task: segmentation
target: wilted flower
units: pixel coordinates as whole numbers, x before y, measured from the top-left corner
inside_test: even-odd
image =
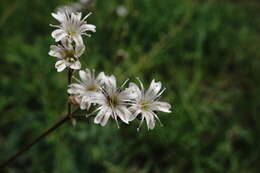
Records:
[[[87,18],[91,13],[90,13],[87,15],[82,19],[81,20],[82,15],[83,14],[78,12],[76,13],[70,12],[66,10],[67,11],[59,11],[56,13],[52,13],[52,16],[60,22],[60,25],[50,25],[57,28],[59,28],[52,32],[52,36],[55,40],[57,42],[65,38],[71,39],[75,41],[78,44],[83,44],[82,36],[80,35],[84,35],[91,36],[85,32],[90,31],[95,32],[96,30],[96,26],[91,24],[87,24],[87,22],[85,21]]]
[[[107,78],[104,89],[103,87],[102,89],[102,93],[97,94],[92,98],[93,102],[98,104],[97,112],[98,111],[99,111],[94,120],[94,123],[99,124],[102,126],[106,125],[107,121],[111,117],[116,120],[118,127],[119,127],[118,123],[117,118],[118,117],[124,122],[128,124],[131,113],[128,109],[127,106],[128,102],[130,102],[132,98],[131,95],[128,90],[122,90],[122,88],[117,88],[115,76],[111,76]]]
[[[94,71],[93,69],[92,72],[88,69],[84,69],[86,70],[80,70],[79,73],[80,80],[76,79],[78,78],[73,78],[79,83],[74,83],[70,84],[68,89],[68,93],[71,94],[76,97],[80,104],[80,108],[84,110],[85,109],[89,109],[89,108],[91,105],[91,103],[89,99],[90,98],[97,93],[101,91],[100,90],[101,86],[105,83],[106,79],[106,75],[102,72],[96,77],[95,78]]]
[[[139,131],[139,129],[144,119],[145,119],[147,124],[148,130],[154,128],[155,126],[155,118],[161,123],[158,117],[154,111],[160,111],[170,113],[171,106],[169,103],[165,102],[158,101],[161,95],[164,91],[165,89],[161,90],[161,82],[156,82],[153,79],[148,90],[146,91],[145,91],[142,83],[140,81],[141,89],[136,85],[137,84],[131,83],[129,85],[129,89],[133,91],[131,92],[136,94],[135,97],[133,105],[129,108],[132,113],[133,113],[130,119],[130,121],[131,121],[137,117],[137,115],[141,114],[141,120],[140,124],[138,128]]]
[[[60,72],[62,71],[67,67],[68,67],[72,69],[79,69],[81,68],[81,64],[79,60],[80,57],[83,53],[85,49],[85,46],[83,45],[78,45],[76,44],[73,46],[70,40],[65,39],[64,38],[58,46],[54,45],[51,45],[50,48],[49,55],[58,58],[58,60],[55,65],[55,67],[59,73]]]

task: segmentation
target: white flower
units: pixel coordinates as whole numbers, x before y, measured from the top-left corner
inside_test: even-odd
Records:
[[[55,67],[59,73],[60,72],[62,71],[67,67],[68,67],[72,69],[79,69],[81,68],[81,64],[79,60],[80,56],[82,55],[85,50],[85,46],[83,45],[77,45],[76,43],[74,47],[70,41],[66,39],[64,39],[61,41],[61,45],[59,44],[58,46],[54,45],[51,45],[50,48],[49,55],[58,58],[58,60],[55,65]]]
[[[86,4],[90,3],[92,0],[80,0],[81,3]]]
[[[84,110],[85,109],[89,109],[91,105],[90,98],[98,92],[100,92],[100,90],[101,86],[105,83],[106,77],[106,75],[102,71],[95,79],[94,71],[93,69],[91,74],[91,71],[88,69],[84,69],[86,70],[80,70],[79,73],[80,80],[76,79],[78,78],[73,78],[79,83],[73,83],[68,86],[68,93],[74,95],[78,100],[80,104],[80,108]]]
[[[65,38],[68,38],[73,40],[78,44],[83,44],[82,36],[80,35],[84,35],[91,36],[85,32],[90,31],[95,32],[96,30],[96,26],[91,24],[87,24],[87,22],[85,21],[87,18],[91,13],[90,13],[87,15],[82,19],[81,20],[82,15],[83,14],[78,12],[76,13],[70,12],[66,10],[67,11],[59,11],[56,13],[52,13],[52,16],[60,22],[60,25],[50,25],[57,28],[59,28],[52,32],[52,36],[55,40],[57,42]]]
[[[121,17],[125,17],[128,13],[127,8],[126,10],[125,6],[121,5],[117,7],[116,10],[117,15]]]
[[[165,89],[161,90],[161,82],[156,82],[153,79],[148,90],[146,92],[141,82],[139,81],[141,86],[141,90],[136,84],[130,82],[129,87],[129,89],[132,90],[132,93],[135,93],[135,100],[133,104],[129,109],[133,113],[130,119],[130,121],[131,121],[137,117],[137,115],[141,114],[141,120],[140,124],[138,128],[139,131],[139,129],[144,119],[145,119],[147,124],[148,130],[154,128],[155,126],[155,118],[161,123],[158,117],[155,113],[154,111],[160,111],[170,113],[171,106],[169,103],[165,102],[158,101],[158,100]]]
[[[57,11],[65,13],[67,11],[69,13],[75,13],[80,10],[82,9],[82,4],[80,3],[70,3],[72,4],[64,5],[57,7]]]
[[[102,89],[102,93],[97,94],[93,97],[92,101],[98,104],[99,105],[96,111],[99,111],[94,120],[94,123],[99,124],[101,124],[101,126],[105,126],[109,118],[111,117],[116,120],[117,126],[119,127],[117,119],[118,116],[124,123],[128,124],[131,113],[127,108],[128,102],[130,102],[132,98],[131,99],[131,95],[128,90],[122,90],[121,87],[117,89],[116,80],[114,76],[111,76],[107,78],[104,89],[103,87]]]

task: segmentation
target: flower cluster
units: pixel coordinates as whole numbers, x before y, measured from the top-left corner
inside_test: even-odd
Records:
[[[161,94],[166,90],[162,88],[161,82],[156,82],[153,79],[150,86],[146,91],[143,86],[143,85],[139,80],[141,88],[140,88],[134,83],[129,83],[128,87],[124,88],[128,80],[122,84],[122,86],[118,87],[117,82],[115,76],[108,76],[103,72],[99,73],[99,75],[95,78],[94,71],[92,72],[88,69],[84,70],[80,70],[79,75],[80,79],[75,78],[76,83],[71,84],[68,89],[68,93],[72,95],[77,99],[81,109],[88,110],[90,107],[92,105],[96,107],[95,111],[98,114],[95,116],[94,123],[99,124],[102,126],[106,125],[106,124],[110,117],[114,119],[118,126],[118,120],[120,120],[127,124],[135,119],[139,114],[141,118],[140,126],[144,120],[146,120],[148,129],[153,129],[155,126],[155,118],[160,122],[159,118],[155,113],[155,111],[170,112],[171,105],[168,103],[159,101]]]
[[[81,64],[79,60],[80,56],[85,52],[85,46],[83,42],[82,35],[91,36],[86,32],[89,31],[96,32],[96,28],[95,25],[87,24],[86,20],[90,13],[82,19],[82,13],[75,13],[64,10],[56,12],[51,15],[61,23],[58,25],[50,25],[56,28],[52,33],[52,36],[59,45],[51,45],[49,55],[58,58],[58,60],[55,66],[58,72],[62,71],[67,67],[71,69],[75,69],[76,70],[81,68]]]
[[[62,71],[66,68],[68,69],[79,70],[79,79],[73,76],[75,83],[69,84],[67,91],[73,99],[75,103],[79,105],[80,109],[88,111],[92,106],[95,108],[93,113],[95,113],[94,123],[105,126],[110,118],[114,119],[119,127],[119,120],[127,124],[135,119],[139,116],[141,120],[138,129],[139,129],[145,119],[148,129],[154,129],[156,120],[157,120],[161,123],[155,112],[159,111],[170,113],[171,105],[168,103],[159,101],[160,97],[165,89],[162,89],[161,82],[152,81],[149,88],[145,90],[141,81],[138,79],[140,86],[134,83],[126,81],[120,86],[118,86],[115,76],[109,76],[102,72],[95,76],[95,71],[87,69],[81,70],[80,56],[85,52],[85,46],[83,42],[82,35],[90,36],[87,31],[95,32],[97,28],[93,25],[87,24],[86,20],[90,13],[81,20],[82,14],[80,13],[75,13],[71,11],[63,10],[51,15],[61,23],[58,25],[50,25],[58,29],[52,31],[52,36],[58,44],[50,47],[49,55],[57,58],[58,60],[55,65],[58,72]]]

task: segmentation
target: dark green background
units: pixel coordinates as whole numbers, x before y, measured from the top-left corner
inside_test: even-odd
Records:
[[[75,128],[69,122],[20,157],[5,170],[11,173],[79,173],[83,172],[140,173],[224,173],[257,173],[260,169],[260,143],[259,139],[260,129],[260,87],[260,3],[256,0],[213,0],[209,1],[195,0],[141,0],[107,1],[95,0],[84,14],[90,11],[94,12],[88,21],[97,26],[97,32],[90,38],[85,38],[87,50],[81,59],[85,67],[95,68],[97,72],[104,71],[108,74],[116,75],[120,84],[127,78],[136,81],[135,77],[140,77],[147,87],[152,79],[160,80],[167,89],[161,100],[170,102],[173,106],[172,114],[158,113],[164,127],[157,125],[153,131],[148,131],[144,123],[140,132],[135,131],[139,123],[137,120],[129,125],[120,124],[121,128],[117,129],[115,121],[110,121],[104,128],[94,124],[92,120],[78,121]],[[57,6],[69,2],[64,0],[0,0],[0,143],[0,162],[16,152],[20,147],[29,142],[60,119],[66,114],[66,73],[57,73],[54,67],[55,58],[48,56],[49,46],[55,42],[50,35],[53,29],[48,25],[58,23],[50,16]],[[125,17],[119,17],[114,10],[120,5],[124,5],[130,13]],[[128,56],[117,56],[120,49],[124,50]]]

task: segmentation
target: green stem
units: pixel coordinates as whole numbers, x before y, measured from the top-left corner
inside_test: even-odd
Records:
[[[70,85],[72,80],[73,70],[69,68],[68,69],[68,85]],[[72,107],[70,102],[69,101],[70,94],[68,94],[68,115],[71,119],[72,118],[71,115],[71,111]]]

